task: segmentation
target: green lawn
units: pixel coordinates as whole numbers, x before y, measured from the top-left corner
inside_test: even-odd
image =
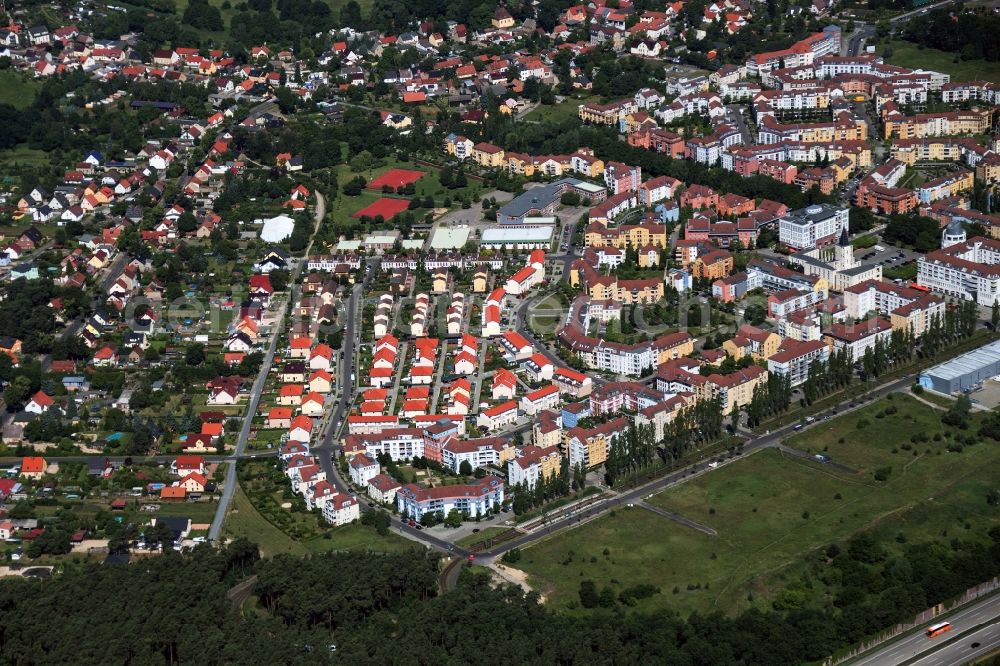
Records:
[[[488,539],[494,538],[509,531],[512,528],[506,527],[488,527],[480,530],[480,532],[471,534],[455,541],[455,544],[463,547],[467,547],[478,543]]]
[[[372,528],[357,523],[335,528],[321,527],[315,517],[310,514],[300,515],[301,520],[310,523],[313,528],[319,530],[315,535],[303,540],[294,539],[269,521],[257,511],[241,487],[237,487],[230,510],[223,527],[224,534],[231,538],[244,537],[259,545],[263,555],[269,556],[279,553],[287,553],[298,555],[336,550],[349,550],[383,552],[397,552],[417,547],[413,542],[391,532],[386,536],[381,536]]]
[[[0,74],[0,104],[9,104],[17,108],[22,109],[31,105],[40,86],[38,82],[28,78],[13,70],[2,70]]]
[[[20,165],[41,166],[49,165],[49,155],[45,151],[30,148],[22,144],[22,145],[12,149],[0,151],[0,165],[11,165],[16,164]],[[6,173],[0,172],[0,175],[7,175]]]
[[[1000,512],[985,503],[986,492],[995,485],[995,469],[1000,460],[1000,445],[983,441],[958,453],[947,453],[948,436],[933,442],[934,433],[943,432],[939,412],[901,394],[884,400],[790,438],[788,444],[815,452],[824,451],[835,460],[859,471],[855,474],[839,474],[827,466],[767,449],[666,491],[648,501],[716,529],[720,536],[714,538],[638,507],[620,511],[527,549],[518,566],[528,572],[531,584],[544,593],[556,609],[576,611],[580,581],[589,579],[618,591],[641,581],[657,585],[662,593],[638,604],[641,609],[737,613],[753,605],[766,609],[783,589],[803,587],[801,580],[816,562],[815,553],[833,542],[842,542],[861,530],[870,530],[891,549],[899,539],[912,543],[932,538],[981,534],[1000,521]],[[805,588],[809,604],[829,602],[831,589],[819,584]],[[930,439],[916,446],[909,443],[912,433],[926,433]],[[874,470],[890,468],[887,482],[875,481]],[[884,410],[892,405],[899,411],[886,417]],[[975,433],[975,420],[967,433]]]
[[[885,60],[889,63],[910,68],[921,68],[950,74],[953,81],[985,80],[1000,83],[1000,62],[988,62],[984,60],[973,60],[963,61],[955,54],[930,48],[920,49],[914,43],[902,40],[892,40],[887,45],[892,48],[892,55]],[[884,52],[884,45],[878,49],[881,56]]]
[[[237,487],[223,527],[223,532],[227,537],[236,538],[243,537],[257,544],[266,557],[279,553],[290,553],[296,555],[302,555],[308,552],[304,544],[293,540],[263,517],[253,506],[241,487]]]
[[[575,95],[566,98],[560,103],[553,105],[539,105],[526,115],[524,119],[528,121],[545,122],[549,121],[560,122],[569,118],[577,118],[580,105],[592,99],[590,95]]]

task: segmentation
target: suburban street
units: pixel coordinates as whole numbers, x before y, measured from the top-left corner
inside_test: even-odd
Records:
[[[272,328],[269,344],[257,376],[251,388],[246,414],[233,450],[233,457],[225,462],[226,472],[219,503],[208,534],[208,540],[213,542],[219,539],[229,505],[235,491],[237,480],[236,465],[238,460],[243,454],[253,423],[253,419],[257,412],[264,386],[271,368],[288,309],[287,302],[282,302],[280,310]],[[325,214],[325,199],[321,193],[316,192],[317,201],[314,218],[317,229]],[[291,275],[290,284],[296,284],[305,261],[296,263]],[[304,256],[308,256],[312,244],[311,240]]]

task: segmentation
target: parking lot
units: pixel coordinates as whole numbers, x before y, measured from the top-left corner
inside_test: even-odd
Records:
[[[982,387],[969,393],[969,397],[975,406],[991,410],[1000,406],[1000,383],[992,379],[988,379],[982,383]]]
[[[874,247],[855,250],[855,258],[864,265],[882,264],[885,267],[898,267],[912,261],[916,261],[919,253],[892,245],[884,242],[880,242]],[[882,251],[877,250],[882,247]]]

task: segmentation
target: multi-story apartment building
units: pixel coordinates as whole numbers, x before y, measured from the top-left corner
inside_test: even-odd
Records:
[[[507,463],[508,477],[508,483],[512,486],[517,487],[522,485],[529,490],[533,489],[540,480],[549,480],[559,473],[562,457],[558,446],[541,447],[532,445],[518,449],[514,458]]]
[[[490,465],[499,466],[504,464],[514,455],[514,449],[505,439],[498,437],[487,437],[485,438],[461,440],[453,439],[445,444],[441,449],[441,465],[459,474],[463,463],[468,462],[472,470]]]
[[[396,505],[399,512],[416,520],[421,520],[425,514],[439,514],[445,517],[454,509],[472,518],[482,516],[488,512],[498,510],[504,501],[504,480],[494,476],[488,476],[466,484],[460,484],[427,488],[421,488],[414,484],[405,485],[396,492]]]
[[[782,244],[796,250],[808,249],[834,242],[848,226],[849,210],[828,204],[819,204],[791,212],[779,219],[779,239]]]
[[[364,453],[370,458],[375,458],[383,452],[395,461],[410,459],[424,456],[424,437],[422,431],[417,428],[400,428],[396,427],[366,434],[349,434],[344,441],[344,451],[348,456],[358,453]]]
[[[799,341],[788,338],[783,341],[777,353],[768,359],[768,373],[788,376],[792,387],[800,385],[807,379],[810,365],[815,361],[825,362],[829,356],[829,346],[821,340]]]
[[[918,258],[918,268],[917,283],[937,293],[959,298],[975,300],[980,305],[992,307],[1000,295],[1000,240],[975,237],[965,242],[957,243]]]

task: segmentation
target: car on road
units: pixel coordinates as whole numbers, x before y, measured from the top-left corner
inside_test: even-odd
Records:
[[[414,519],[410,519],[408,522],[409,526],[413,527],[417,525],[416,521]]]

